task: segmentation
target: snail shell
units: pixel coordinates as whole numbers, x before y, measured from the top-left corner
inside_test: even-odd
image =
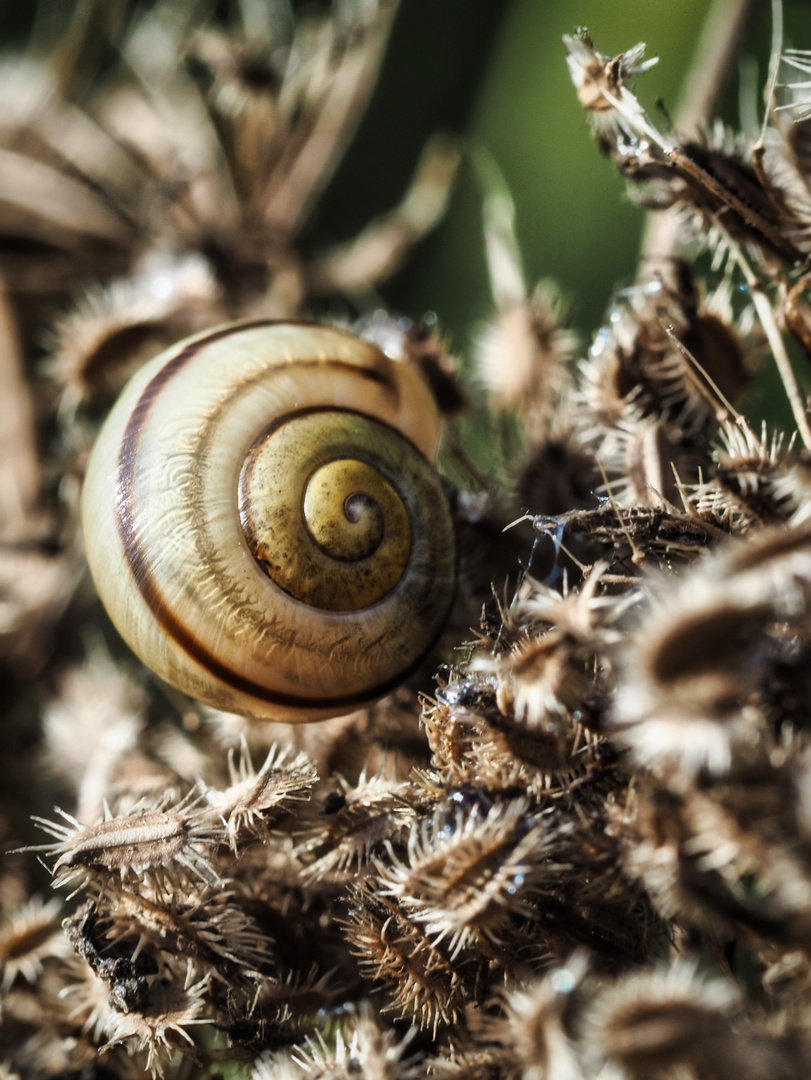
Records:
[[[385,694],[405,678],[430,649],[444,626],[454,593],[455,561],[452,520],[432,463],[440,428],[434,398],[417,372],[347,332],[315,325],[257,321],[218,327],[176,345],[147,364],[128,384],[104,425],[90,459],[82,500],[83,527],[91,572],[103,602],[119,631],[144,662],[170,683],[214,707],[262,719],[313,720],[348,712]]]

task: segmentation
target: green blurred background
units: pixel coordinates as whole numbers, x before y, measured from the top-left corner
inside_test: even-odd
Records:
[[[517,230],[529,283],[546,276],[558,282],[571,304],[574,324],[588,335],[599,326],[613,290],[633,277],[645,215],[628,201],[614,167],[597,152],[568,74],[561,35],[586,26],[600,52],[613,55],[643,40],[660,63],[638,81],[639,93],[661,127],[666,121],[655,105],[660,99],[670,116],[677,112],[683,82],[711,4],[708,0],[515,0],[504,4],[479,0],[403,0],[378,92],[356,142],[325,200],[314,228],[313,239],[346,237],[372,215],[393,204],[403,189],[424,139],[438,128],[462,132],[474,144],[484,144],[501,168],[516,204]],[[385,303],[412,316],[435,310],[455,349],[467,354],[472,334],[491,310],[482,239],[481,194],[469,163],[463,166],[446,220],[382,292]],[[753,0],[739,54],[757,65],[757,88],[765,83],[771,35],[771,2]],[[806,0],[785,0],[784,17],[787,45],[811,47],[811,4]],[[738,126],[739,74],[737,59],[727,77],[721,102],[724,119]]]

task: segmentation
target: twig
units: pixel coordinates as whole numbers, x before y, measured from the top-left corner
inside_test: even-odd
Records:
[[[787,395],[797,427],[805,447],[811,450],[811,429],[806,408],[781,334],[776,322],[773,307],[760,281],[750,265],[739,245],[725,231],[725,239],[737,264],[744,276],[763,329],[765,333]],[[720,219],[718,225],[723,229]]]
[[[716,0],[706,20],[691,67],[684,84],[683,96],[675,115],[675,126],[678,131],[693,133],[708,121],[715,110],[716,102],[731,60],[740,38],[753,0]],[[671,257],[678,246],[679,221],[675,211],[648,214],[641,247],[641,259],[657,258],[662,259]]]

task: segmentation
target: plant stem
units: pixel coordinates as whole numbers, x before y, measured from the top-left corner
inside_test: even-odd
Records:
[[[716,102],[752,5],[752,0],[715,0],[705,23],[674,119],[675,128],[680,132],[693,134],[708,122],[715,110]],[[641,247],[641,260],[671,258],[678,246],[679,221],[674,211],[660,212],[648,214]]]

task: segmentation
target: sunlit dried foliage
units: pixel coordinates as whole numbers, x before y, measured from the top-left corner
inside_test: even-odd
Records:
[[[415,823],[421,799],[413,784],[388,778],[384,772],[367,779],[364,771],[358,779],[357,785],[351,788],[341,776],[336,777],[337,786],[325,796],[318,810],[318,818],[312,822],[300,842],[297,853],[305,864],[304,880],[341,882],[353,880],[368,867],[371,858],[385,842],[402,837]]]
[[[60,932],[61,921],[58,917],[62,904],[56,897],[45,904],[41,897],[35,896],[21,908],[3,912],[0,923],[0,963],[2,967],[2,988],[7,991],[20,976],[29,983],[36,983],[42,971],[42,963],[45,957],[59,954],[65,943]]]
[[[339,1030],[333,1043],[329,1045],[322,1036],[317,1035],[287,1055],[268,1055],[257,1060],[251,1074],[252,1080],[280,1080],[284,1077],[303,1076],[313,1078],[331,1077],[335,1080],[358,1076],[366,1080],[393,1080],[410,1075],[407,1062],[403,1060],[410,1038],[397,1039],[393,1032],[379,1029],[370,1010],[365,1008],[352,1018],[350,1036]]]
[[[555,286],[527,281],[507,185],[481,147],[472,153],[481,188],[493,317],[470,331],[475,385],[462,387],[437,325],[379,311],[374,289],[441,214],[458,157],[448,140],[431,141],[400,206],[366,226],[353,241],[313,256],[299,238],[352,136],[373,86],[396,5],[386,0],[335,3],[331,16],[266,0],[217,5],[166,0],[149,5],[79,3],[51,53],[3,61],[0,149],[0,388],[15,403],[13,431],[0,433],[0,639],[17,740],[0,784],[0,835],[10,856],[0,875],[0,1077],[197,1077],[236,1070],[256,1080],[307,1078],[534,1080],[792,1080],[811,1072],[811,429],[790,352],[811,356],[810,54],[794,49],[772,59],[762,131],[754,144],[705,117],[700,130],[660,129],[641,104],[634,83],[652,68],[642,43],[613,58],[600,53],[584,30],[564,39],[571,79],[600,148],[618,165],[635,200],[675,227],[642,259],[637,279],[614,297],[590,346],[576,340]],[[323,297],[357,309],[357,332],[422,371],[449,426],[444,455],[460,541],[458,604],[443,643],[410,683],[370,708],[313,726],[259,725],[190,703],[120,656],[84,583],[76,498],[99,417],[128,374],[170,341],[238,316],[324,317]],[[751,422],[742,412],[751,381],[774,362],[784,384],[796,429]],[[493,425],[492,476],[484,476],[456,418],[486,394]],[[24,373],[38,341],[49,353],[35,388]],[[55,436],[40,462],[33,416]],[[42,718],[35,734],[19,736],[25,709]]]
[[[304,754],[298,754],[288,764],[286,751],[276,752],[275,747],[270,750],[264,764],[258,773],[254,769],[247,744],[243,741],[239,763],[235,764],[233,751],[229,751],[228,761],[231,784],[224,792],[212,788],[207,794],[207,801],[224,823],[230,845],[236,855],[240,840],[261,839],[269,840],[269,825],[291,808],[292,804],[308,800],[310,791],[317,779],[315,771]]]
[[[78,879],[88,886],[99,874],[103,882],[109,874],[118,874],[123,881],[147,876],[159,888],[192,875],[209,884],[218,884],[218,876],[212,861],[200,848],[217,844],[222,837],[223,827],[199,813],[199,800],[187,798],[171,808],[140,806],[117,818],[108,813],[102,821],[86,826],[57,807],[57,812],[67,824],[35,818],[41,828],[55,838],[56,843],[43,845],[38,849],[57,858],[53,866],[54,881],[57,886],[69,884]]]
[[[363,975],[382,987],[386,995],[383,1011],[413,1022],[419,1027],[429,1029],[435,1039],[440,1026],[454,1025],[460,1022],[468,1001],[481,1001],[475,989],[483,984],[486,962],[483,958],[465,963],[451,956],[447,945],[433,943],[430,937],[396,900],[388,897],[369,886],[352,886],[349,890],[351,905],[345,918],[346,935]]]

